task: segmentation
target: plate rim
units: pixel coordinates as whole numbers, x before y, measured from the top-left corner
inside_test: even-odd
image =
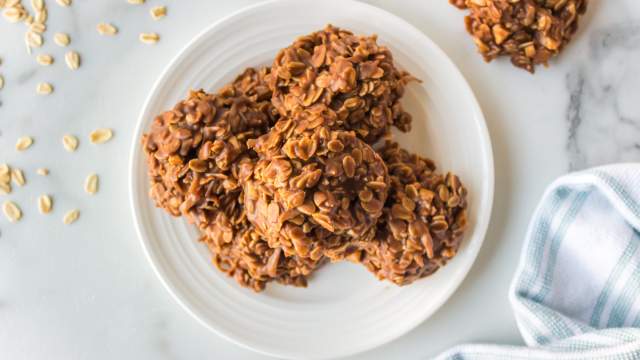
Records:
[[[483,111],[470,85],[454,61],[448,56],[444,50],[425,33],[403,18],[377,6],[355,0],[339,0],[343,5],[364,7],[401,23],[416,34],[422,42],[426,42],[451,68],[452,74],[462,86],[460,90],[468,97],[474,115],[474,122],[478,129],[488,177],[484,181],[483,196],[477,200],[485,204],[485,208],[479,208],[475,230],[479,239],[465,249],[469,254],[469,261],[460,265],[459,275],[451,281],[431,311],[425,313],[398,331],[375,343],[357,347],[336,356],[342,357],[349,356],[379,347],[399,338],[412,330],[429,318],[443,306],[459,288],[475,262],[485,240],[492,217],[495,187],[495,169],[492,143]],[[140,192],[136,187],[136,159],[142,155],[139,142],[145,127],[145,115],[153,99],[170,71],[174,70],[180,60],[188,50],[202,38],[226,22],[249,11],[283,2],[301,3],[301,0],[267,0],[240,8],[206,26],[184,45],[163,69],[151,88],[138,114],[131,144],[128,168],[129,205],[133,216],[135,231],[146,258],[154,273],[165,289],[180,306],[185,311],[205,328],[226,340],[241,347],[267,356],[276,357],[294,358],[298,355],[285,350],[279,352],[244,342],[220,328],[214,326],[198,315],[185,300],[176,287],[167,280],[166,275],[159,267],[159,262],[150,249],[151,244],[142,228],[141,215],[135,200]],[[321,356],[313,358],[326,358]]]

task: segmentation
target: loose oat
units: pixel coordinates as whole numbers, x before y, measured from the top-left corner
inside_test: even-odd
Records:
[[[58,5],[65,7],[67,7],[71,5],[72,1],[70,0],[57,0]]]
[[[3,11],[3,15],[7,21],[14,23],[16,23],[22,21],[26,16],[26,12],[22,9],[14,7],[9,7],[11,8],[8,8]]]
[[[43,38],[41,34],[31,31],[27,31],[25,34],[25,41],[28,47],[33,48],[38,48],[42,46],[43,44]]]
[[[70,51],[65,54],[65,59],[66,63],[69,68],[69,69],[74,70],[78,69],[80,65],[80,57],[78,53],[74,51]]]
[[[68,34],[64,33],[56,33],[54,36],[54,41],[58,46],[65,47],[69,45],[70,43],[70,38]]]
[[[51,211],[52,207],[52,200],[50,196],[46,194],[42,194],[38,199],[38,208],[41,214],[47,214]]]
[[[36,57],[37,62],[41,65],[46,66],[53,64],[54,60],[52,56],[47,54],[41,54]]]
[[[127,0],[129,4],[138,5],[140,5],[145,3],[145,0]]]
[[[37,174],[41,176],[47,176],[49,174],[49,170],[46,168],[38,168],[36,171]]]
[[[52,93],[53,91],[53,87],[51,84],[44,82],[38,84],[36,90],[37,94],[44,95],[48,95]]]
[[[90,133],[89,138],[90,142],[94,144],[100,144],[104,143],[108,141],[112,138],[112,130],[107,128],[99,128]]]
[[[97,26],[97,30],[100,35],[111,36],[117,34],[118,30],[114,25],[106,23],[99,23]]]
[[[154,44],[158,42],[160,38],[158,34],[154,33],[141,33],[139,36],[140,41],[147,44]]]
[[[66,225],[72,224],[73,223],[79,218],[80,214],[79,210],[75,209],[66,213],[63,218],[63,223]]]
[[[7,195],[11,193],[12,189],[10,183],[4,182],[0,182],[0,195]]]
[[[17,168],[12,168],[11,171],[11,178],[12,180],[16,185],[21,187],[25,185],[26,181],[22,170]]]
[[[33,9],[37,11],[40,11],[44,9],[44,0],[31,0],[31,4]]]
[[[99,181],[98,176],[95,174],[91,174],[86,178],[84,187],[85,191],[89,194],[94,194],[98,191]]]
[[[20,208],[19,208],[17,204],[11,201],[5,201],[3,204],[3,211],[6,217],[10,222],[15,223],[19,221],[22,217],[22,212]]]
[[[34,32],[37,33],[41,34],[45,32],[46,30],[46,25],[42,23],[37,23],[33,22],[35,23],[30,24],[29,29]]]
[[[67,134],[65,135],[64,135],[62,140],[64,148],[68,151],[71,152],[75,151],[77,149],[79,141],[78,140],[74,135]]]
[[[36,12],[36,15],[34,21],[40,23],[46,23],[46,22],[48,18],[48,12],[46,8],[44,9]]]
[[[27,149],[33,144],[33,140],[31,137],[27,136],[23,136],[18,139],[16,143],[16,150],[21,151],[23,151]]]
[[[0,74],[0,90],[2,90],[4,86],[4,78],[2,74]]]
[[[167,11],[166,6],[155,6],[157,7],[153,7],[150,11],[151,15],[154,20],[158,20],[166,16]]]

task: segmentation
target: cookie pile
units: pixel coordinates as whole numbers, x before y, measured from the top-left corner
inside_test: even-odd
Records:
[[[466,228],[466,191],[456,175],[437,173],[433,161],[407,151],[391,140],[390,129],[394,127],[406,132],[411,128],[411,116],[403,110],[400,102],[406,85],[416,79],[395,66],[390,50],[377,43],[377,36],[360,36],[330,25],[322,30],[299,38],[278,53],[269,69],[247,69],[231,83],[214,93],[193,91],[172,109],[157,116],[142,141],[147,160],[150,183],[150,196],[158,206],[197,225],[217,267],[243,285],[259,292],[271,281],[297,286],[306,286],[308,276],[326,262],[347,260],[362,264],[378,278],[405,285],[434,272],[456,254]]]

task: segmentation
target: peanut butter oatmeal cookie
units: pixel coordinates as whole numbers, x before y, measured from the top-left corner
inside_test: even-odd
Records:
[[[570,40],[577,29],[579,16],[585,13],[587,6],[587,0],[449,0],[452,4],[462,9],[469,9],[470,13],[465,18],[466,28],[473,37],[479,51],[488,62],[500,56],[510,56],[512,64],[533,73],[535,65],[543,64],[547,66],[549,59],[558,55]]]

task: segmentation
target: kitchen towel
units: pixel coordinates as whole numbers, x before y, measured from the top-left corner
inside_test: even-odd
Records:
[[[438,359],[456,360],[485,359],[640,359],[640,164],[617,164],[587,170],[567,175],[557,180],[547,189],[530,223],[518,267],[509,294],[516,320],[527,347],[491,345],[461,345],[441,354]]]

